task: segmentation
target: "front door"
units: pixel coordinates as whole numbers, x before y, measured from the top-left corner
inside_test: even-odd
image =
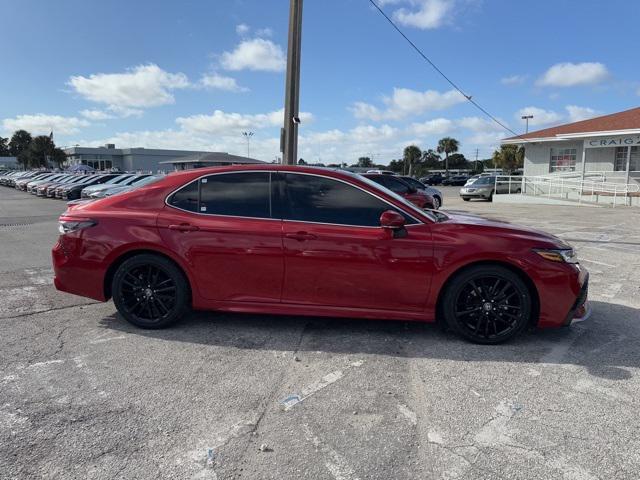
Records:
[[[382,211],[398,209],[378,197],[347,183],[316,175],[286,173],[284,177],[285,197],[283,232],[285,271],[282,302],[287,303],[401,311],[421,311],[425,308],[433,267],[433,253],[430,228],[405,214],[408,234],[402,238],[396,238],[380,227],[379,220]]]
[[[271,209],[271,172],[234,172],[210,175],[195,181],[173,194],[158,219],[158,225],[162,238],[169,248],[180,255],[192,270],[197,288],[203,298],[220,301],[253,302],[280,302],[283,272],[282,219],[273,219]]]

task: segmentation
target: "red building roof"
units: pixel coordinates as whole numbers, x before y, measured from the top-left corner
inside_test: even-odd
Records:
[[[561,135],[567,135],[591,132],[604,132],[636,129],[640,129],[640,107],[617,113],[601,116],[586,120],[566,124],[531,132],[515,137],[510,137],[503,140],[508,141],[515,141],[519,139],[534,139],[554,137]]]

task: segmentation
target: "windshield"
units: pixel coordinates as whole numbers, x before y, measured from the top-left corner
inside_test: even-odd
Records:
[[[132,175],[122,175],[115,177],[104,183],[106,184],[103,185],[109,185],[120,184],[120,183],[125,181],[130,178],[131,178]]]
[[[439,219],[429,211],[422,210],[415,206],[415,205],[394,192],[381,185],[370,179],[361,175],[355,174],[348,172],[343,172],[356,176],[360,180],[364,182],[369,186],[377,190],[381,190],[386,194],[391,196],[398,201],[402,203],[405,207],[411,211],[419,213],[425,215],[431,219],[436,223]]]
[[[154,182],[162,178],[162,176],[148,176],[131,183],[131,186],[143,186]]]
[[[494,179],[491,177],[482,177],[473,182],[473,185],[486,185],[494,183]]]

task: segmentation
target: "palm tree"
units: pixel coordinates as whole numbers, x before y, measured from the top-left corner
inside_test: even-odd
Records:
[[[403,158],[406,164],[408,164],[408,175],[411,176],[412,174],[412,169],[413,165],[419,161],[422,156],[422,152],[420,148],[414,145],[410,145],[405,148],[403,154]]]
[[[453,138],[449,137],[445,137],[440,139],[438,143],[437,152],[445,154],[445,168],[448,173],[448,160],[449,154],[457,152],[459,148],[459,141]]]

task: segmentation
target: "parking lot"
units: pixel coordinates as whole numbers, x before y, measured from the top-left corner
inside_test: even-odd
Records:
[[[65,208],[64,202],[43,199],[0,186],[0,478],[157,479],[452,479],[638,479],[640,468],[640,208],[604,208],[497,204],[460,201],[457,187],[445,187],[444,209],[466,211],[532,226],[557,234],[577,247],[582,264],[590,270],[591,320],[567,329],[529,332],[504,346],[472,345],[431,325],[392,322],[206,313],[194,313],[173,328],[159,331],[138,330],[121,320],[111,302],[102,304],[54,290],[49,252],[57,237],[57,217]]]

